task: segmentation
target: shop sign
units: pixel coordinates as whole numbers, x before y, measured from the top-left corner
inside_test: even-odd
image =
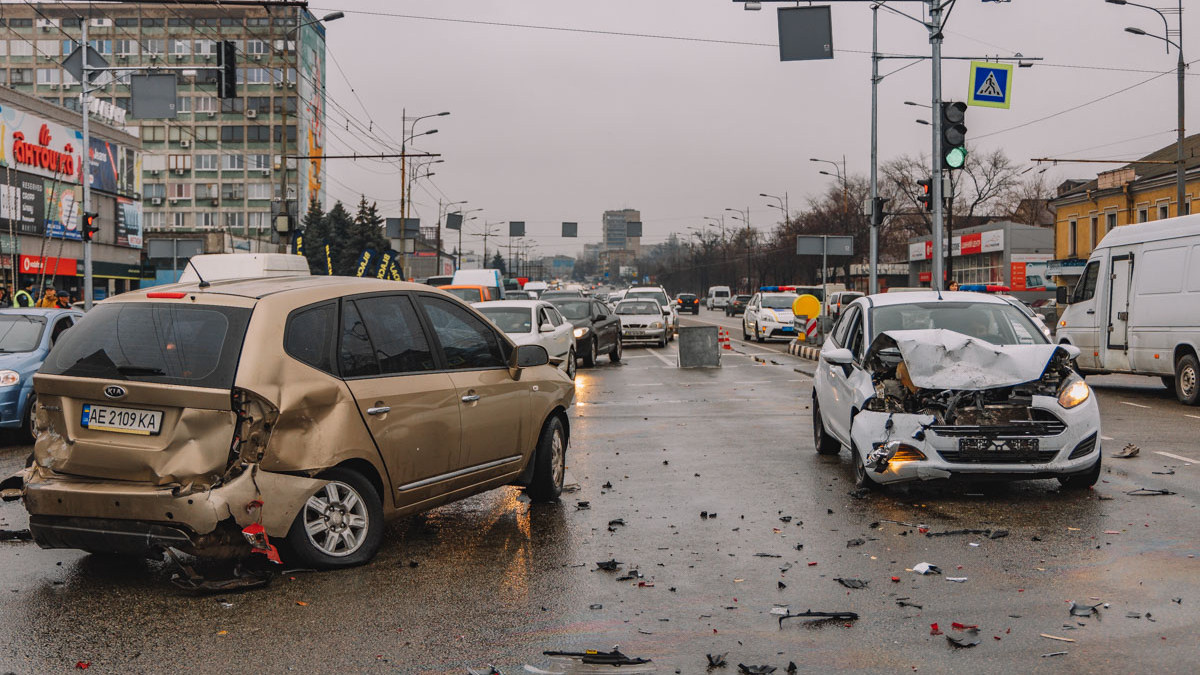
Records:
[[[984,253],[1003,251],[1004,247],[1004,230],[998,229],[980,233],[981,238],[980,251]]]
[[[19,273],[24,274],[42,274],[58,276],[77,276],[78,270],[78,260],[69,258],[56,258],[52,257],[46,258],[30,255],[20,255],[19,260]]]

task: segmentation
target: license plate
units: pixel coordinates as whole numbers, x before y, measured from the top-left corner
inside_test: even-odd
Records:
[[[160,432],[163,413],[159,411],[123,408],[100,405],[86,404],[82,408],[81,426],[89,429],[140,435],[156,435]]]
[[[780,329],[780,331],[786,333],[790,333],[795,332],[795,328],[791,327],[784,327]]]
[[[624,335],[635,336],[640,336],[645,334],[645,332],[640,330],[627,330]]]
[[[1039,439],[1033,438],[999,439],[979,438],[959,438],[959,451],[965,456],[986,456],[991,455],[1020,456],[1032,456],[1037,454],[1039,450]]]

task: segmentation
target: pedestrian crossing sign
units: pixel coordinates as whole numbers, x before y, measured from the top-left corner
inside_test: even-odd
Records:
[[[997,63],[971,61],[968,98],[968,105],[1010,109],[1013,65]]]

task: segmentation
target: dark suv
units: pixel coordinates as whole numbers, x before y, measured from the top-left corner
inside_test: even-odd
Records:
[[[734,316],[743,314],[751,295],[736,295],[725,305],[725,314],[728,316]]]
[[[677,311],[681,313],[686,312],[690,312],[697,315],[699,314],[700,304],[698,296],[691,294],[684,293],[676,296],[676,301]]]

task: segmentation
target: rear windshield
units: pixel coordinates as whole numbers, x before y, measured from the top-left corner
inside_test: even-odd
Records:
[[[251,313],[249,308],[186,305],[171,303],[116,303],[98,305],[60,338],[40,372],[54,375],[226,389],[232,387],[243,341]]]
[[[663,313],[661,307],[653,302],[639,301],[636,302],[626,301],[617,305],[616,313],[620,315],[655,315]]]
[[[714,297],[729,297],[730,294],[729,291],[723,290],[715,290],[714,293]]]
[[[586,300],[572,300],[556,299],[553,303],[568,320],[581,320],[588,319],[591,314],[591,303]]]
[[[479,302],[483,300],[481,291],[477,288],[454,288],[450,289],[444,289],[449,293],[469,303]]]
[[[0,353],[29,352],[37,348],[40,343],[42,333],[46,324],[45,317],[33,315],[15,314],[0,314]]]
[[[492,321],[505,333],[531,333],[533,327],[531,310],[527,308],[517,307],[481,307],[476,309]]]
[[[655,300],[661,305],[666,305],[670,302],[665,293],[661,291],[631,291],[626,294],[626,299],[641,299],[646,298]]]

